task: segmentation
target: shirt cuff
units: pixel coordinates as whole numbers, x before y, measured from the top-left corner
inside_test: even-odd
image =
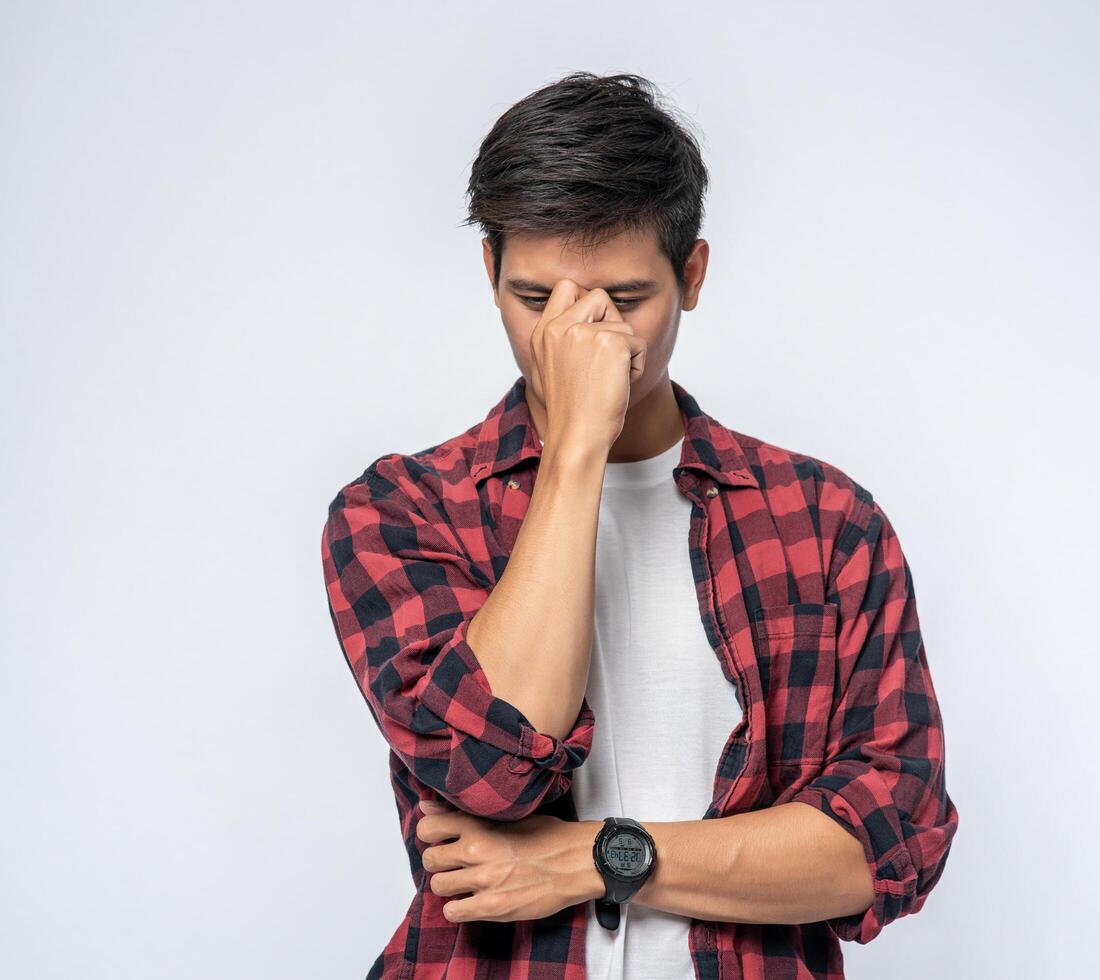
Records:
[[[863,912],[829,918],[825,920],[839,938],[865,944],[877,936],[885,926],[906,912],[913,902],[917,887],[917,872],[901,834],[894,831],[900,826],[896,808],[879,773],[869,769],[857,776],[831,774],[820,776],[797,793],[792,799],[813,806],[834,820],[860,841],[871,874],[874,897],[871,906]]]
[[[465,639],[471,620],[465,619],[456,627],[452,636],[439,651],[422,679],[418,694],[420,702],[447,725],[464,735],[493,746],[511,757],[507,765],[511,772],[526,772],[538,767],[559,772],[567,772],[581,765],[591,750],[595,718],[585,698],[574,726],[566,737],[560,738],[536,730],[526,716],[513,704],[494,695],[476,654]]]

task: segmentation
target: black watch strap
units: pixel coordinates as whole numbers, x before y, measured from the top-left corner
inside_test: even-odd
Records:
[[[606,901],[605,899],[597,899],[595,903],[595,912],[598,923],[603,927],[610,930],[614,930],[618,928],[621,916],[619,903]]]
[[[606,817],[593,847],[594,858],[605,884],[604,896],[594,900],[597,921],[605,928],[613,930],[618,927],[620,920],[620,905],[627,903],[641,887],[652,872],[655,861],[655,847],[652,836],[636,819],[621,817]],[[632,879],[622,879],[603,867],[598,857],[598,848],[600,837],[624,828],[631,830],[648,841],[651,854],[651,863],[646,873]]]

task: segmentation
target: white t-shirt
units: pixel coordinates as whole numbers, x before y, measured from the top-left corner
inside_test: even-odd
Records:
[[[580,820],[601,820],[607,816],[627,816],[642,821],[701,820],[711,802],[714,777],[722,748],[743,715],[733,687],[726,679],[705,633],[691,567],[688,540],[692,502],[675,487],[672,474],[683,450],[682,440],[660,454],[640,461],[606,464],[596,543],[595,607],[592,655],[586,695],[596,717],[592,750],[584,763],[573,772],[573,791]],[[690,918],[630,903],[620,906],[619,929],[607,931],[595,918],[594,903],[589,900],[586,944],[587,976],[592,980],[695,980],[688,942]]]

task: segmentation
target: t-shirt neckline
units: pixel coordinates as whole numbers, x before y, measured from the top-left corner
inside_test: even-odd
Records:
[[[673,468],[678,464],[682,453],[684,437],[681,437],[677,442],[655,456],[635,461],[613,462],[606,463],[603,484],[604,488],[621,489],[653,486],[671,480]]]

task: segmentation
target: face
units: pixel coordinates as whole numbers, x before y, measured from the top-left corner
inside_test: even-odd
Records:
[[[631,405],[642,399],[665,375],[674,348],[681,311],[694,309],[705,274],[709,247],[704,239],[697,240],[685,268],[686,287],[682,293],[668,258],[660,250],[655,232],[651,228],[643,232],[623,233],[583,252],[571,246],[563,249],[564,236],[507,235],[502,255],[499,288],[493,293],[518,366],[528,381],[532,377],[530,340],[554,283],[565,277],[587,290],[604,288],[616,304],[621,317],[647,344],[644,374],[631,385]],[[482,239],[485,267],[492,283],[493,263],[488,239]]]

